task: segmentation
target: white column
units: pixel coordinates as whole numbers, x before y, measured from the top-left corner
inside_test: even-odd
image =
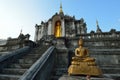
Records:
[[[37,25],[35,27],[35,34],[34,41],[36,42],[38,39],[38,29],[39,29]]]
[[[73,20],[72,25],[72,29],[75,29],[75,25]]]
[[[41,31],[42,25],[41,27],[40,25],[38,32],[38,40],[42,39],[41,38],[41,34],[42,36]]]
[[[62,37],[65,37],[65,28],[64,23],[64,19],[60,22],[62,22]]]
[[[77,34],[80,34],[80,26],[77,22]]]
[[[48,35],[51,35],[52,33],[51,34],[52,30],[52,25],[50,20],[48,23]]]
[[[75,30],[75,25],[73,20],[72,22],[72,30],[76,31]],[[76,35],[75,31],[72,36],[75,36]]]

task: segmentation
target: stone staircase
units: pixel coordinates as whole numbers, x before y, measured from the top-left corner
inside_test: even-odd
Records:
[[[104,76],[107,77],[112,78],[116,80],[119,80],[120,78],[120,64],[114,64],[112,65],[101,65],[100,67],[102,70]]]
[[[120,57],[119,59],[120,55],[120,49],[115,48],[117,49],[114,48],[113,50],[113,48],[109,49],[103,48],[105,49],[97,49],[93,48],[95,49],[93,50],[90,49],[90,53],[92,57],[96,58],[96,62],[98,65],[102,70],[104,76],[107,77],[114,78],[112,79],[119,80],[120,78]]]
[[[67,68],[55,67],[57,68],[54,68],[53,72],[52,70],[52,75],[50,79],[51,80],[57,80],[64,74],[65,75],[66,74],[67,76]]]
[[[29,53],[16,60],[12,60],[15,62],[11,62],[7,63],[7,64],[2,70],[1,72],[0,70],[0,80],[18,80],[25,72],[26,71],[33,65],[31,64],[34,64],[37,59],[41,57],[40,56],[48,49],[48,46],[41,46],[43,47],[39,47],[35,48]]]
[[[52,74],[50,80],[58,80],[62,75],[66,74],[67,76],[67,71],[68,67],[67,69],[68,65],[68,61],[67,56],[68,58],[67,48],[63,46],[61,48],[63,49],[59,49],[57,46],[57,51],[55,52],[57,52],[55,64],[53,71],[52,69]]]

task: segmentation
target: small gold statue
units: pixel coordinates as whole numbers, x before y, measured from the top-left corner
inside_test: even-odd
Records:
[[[61,25],[59,21],[56,22],[55,31],[55,37],[61,37]]]
[[[81,38],[78,43],[79,47],[75,49],[75,55],[76,56],[72,57],[72,61],[70,67],[68,69],[68,74],[71,75],[87,75],[98,76],[102,75],[102,70],[101,72],[100,68],[97,67],[95,61],[95,59],[90,57],[89,56],[88,49],[84,48],[83,45],[83,41]]]

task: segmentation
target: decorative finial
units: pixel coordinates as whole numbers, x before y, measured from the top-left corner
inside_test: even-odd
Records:
[[[21,28],[20,34],[22,34],[22,30]]]
[[[96,20],[96,24],[98,27],[98,20]]]
[[[99,20],[96,20],[96,24],[97,28],[96,32],[99,33],[101,33],[102,32],[99,26],[98,21]]]
[[[62,4],[61,2],[60,4],[60,9],[59,14],[61,14],[62,13],[63,15]]]

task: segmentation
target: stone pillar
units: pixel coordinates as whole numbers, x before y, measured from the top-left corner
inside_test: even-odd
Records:
[[[38,32],[39,30],[38,35],[38,40],[39,40],[43,37],[44,33],[44,24],[42,24],[39,29]]]
[[[38,39],[38,33],[39,25],[38,27],[36,23],[35,28],[35,34],[34,41],[36,42]]]
[[[76,24],[77,28],[77,34],[80,34],[80,27],[78,23]]]
[[[73,20],[72,23],[72,30],[74,30],[73,35],[74,37],[76,35],[75,30],[75,25]]]
[[[37,40],[40,40],[41,32],[41,25],[38,30],[38,33]]]
[[[56,65],[57,63],[56,67],[63,68],[67,68],[68,66],[68,50],[65,45],[65,39],[61,38],[57,39],[56,38],[56,43],[55,47],[56,47],[57,54]]]
[[[64,24],[64,20],[65,19],[61,20],[62,32],[62,37],[65,37],[65,28]]]
[[[73,20],[72,25],[72,29],[75,29],[75,25]]]
[[[48,35],[52,35],[52,24],[50,20],[48,23]]]

